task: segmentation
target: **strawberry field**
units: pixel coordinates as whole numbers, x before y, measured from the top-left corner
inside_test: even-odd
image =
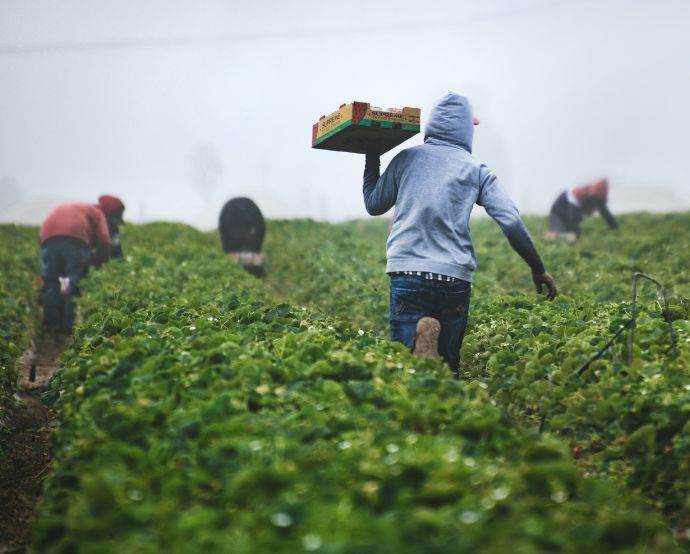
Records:
[[[586,221],[583,239],[575,246],[540,241],[546,221],[538,217],[527,221],[562,294],[552,303],[535,297],[528,270],[489,220],[473,222],[478,264],[460,382],[438,361],[417,359],[387,337],[388,285],[384,271],[387,222],[378,219],[336,225],[306,221],[269,221],[266,246],[267,278],[259,282],[222,255],[217,236],[175,224],[129,225],[123,238],[131,261],[110,263],[84,280],[79,326],[44,399],[57,412],[53,464],[33,531],[36,552],[317,552],[333,554],[423,552],[687,552],[690,524],[690,214],[622,216],[620,232],[607,232],[600,220]],[[37,270],[37,246],[30,245],[26,257],[7,257],[2,286],[20,287],[7,298],[34,294],[33,282],[13,283]],[[638,270],[652,275],[670,289],[667,311],[654,284],[641,282],[632,359],[628,360],[629,327],[603,349],[631,317],[631,278]],[[4,303],[12,324],[6,337],[19,351],[35,321],[33,313]],[[4,231],[0,253],[8,249],[9,231]]]
[[[14,225],[0,225],[0,302],[0,320],[3,324],[0,328],[0,457],[3,453],[6,436],[9,431],[9,413],[12,407],[18,378],[17,371],[17,362],[23,351],[28,345],[37,323],[38,308],[36,304],[37,294],[35,278],[39,273],[38,242],[36,229]]]

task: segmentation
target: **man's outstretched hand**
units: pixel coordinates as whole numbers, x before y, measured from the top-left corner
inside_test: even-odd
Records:
[[[548,272],[545,272],[541,274],[532,274],[533,281],[536,287],[537,292],[541,294],[543,290],[544,284],[546,287],[546,296],[548,300],[553,300],[557,295],[557,288],[555,282],[553,278]]]

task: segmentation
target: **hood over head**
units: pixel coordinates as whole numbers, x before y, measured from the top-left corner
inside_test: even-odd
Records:
[[[596,200],[606,202],[608,198],[608,181],[605,177],[588,185],[577,187],[573,189],[573,194],[578,201],[582,203],[592,200]]]
[[[592,186],[593,197],[594,196],[602,200],[606,201],[608,196],[608,181],[605,177],[595,182]]]
[[[463,148],[471,153],[472,147],[474,124],[479,122],[474,117],[472,107],[466,96],[450,91],[439,98],[432,109],[425,131],[425,143],[448,145]]]
[[[124,224],[122,217],[125,208],[124,204],[118,197],[107,195],[102,195],[98,197],[98,202],[97,207],[110,219],[111,217],[115,218],[118,224]]]

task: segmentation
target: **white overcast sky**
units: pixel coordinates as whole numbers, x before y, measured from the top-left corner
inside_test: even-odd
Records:
[[[556,194],[570,186],[608,175],[611,183],[611,204],[613,211],[690,209],[690,0],[440,0],[387,2],[304,0],[283,1],[157,0],[0,0],[0,220],[39,221],[53,202],[66,199],[94,201],[104,191],[124,198],[130,221],[179,220],[210,228],[225,199],[240,195],[252,196],[268,217],[310,217],[337,220],[366,216],[361,197],[362,156],[310,149],[312,123],[341,104],[362,99],[384,107],[421,106],[423,122],[435,98],[449,89],[468,93],[482,122],[475,132],[475,154],[496,171],[523,213],[546,213]],[[421,134],[404,145],[420,143]],[[383,158],[385,166],[397,149]]]

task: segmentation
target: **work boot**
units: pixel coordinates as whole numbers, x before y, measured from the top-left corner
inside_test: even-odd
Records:
[[[441,329],[440,323],[437,319],[430,317],[422,317],[417,324],[417,331],[414,354],[419,357],[436,359],[439,358],[438,349],[438,341]]]

